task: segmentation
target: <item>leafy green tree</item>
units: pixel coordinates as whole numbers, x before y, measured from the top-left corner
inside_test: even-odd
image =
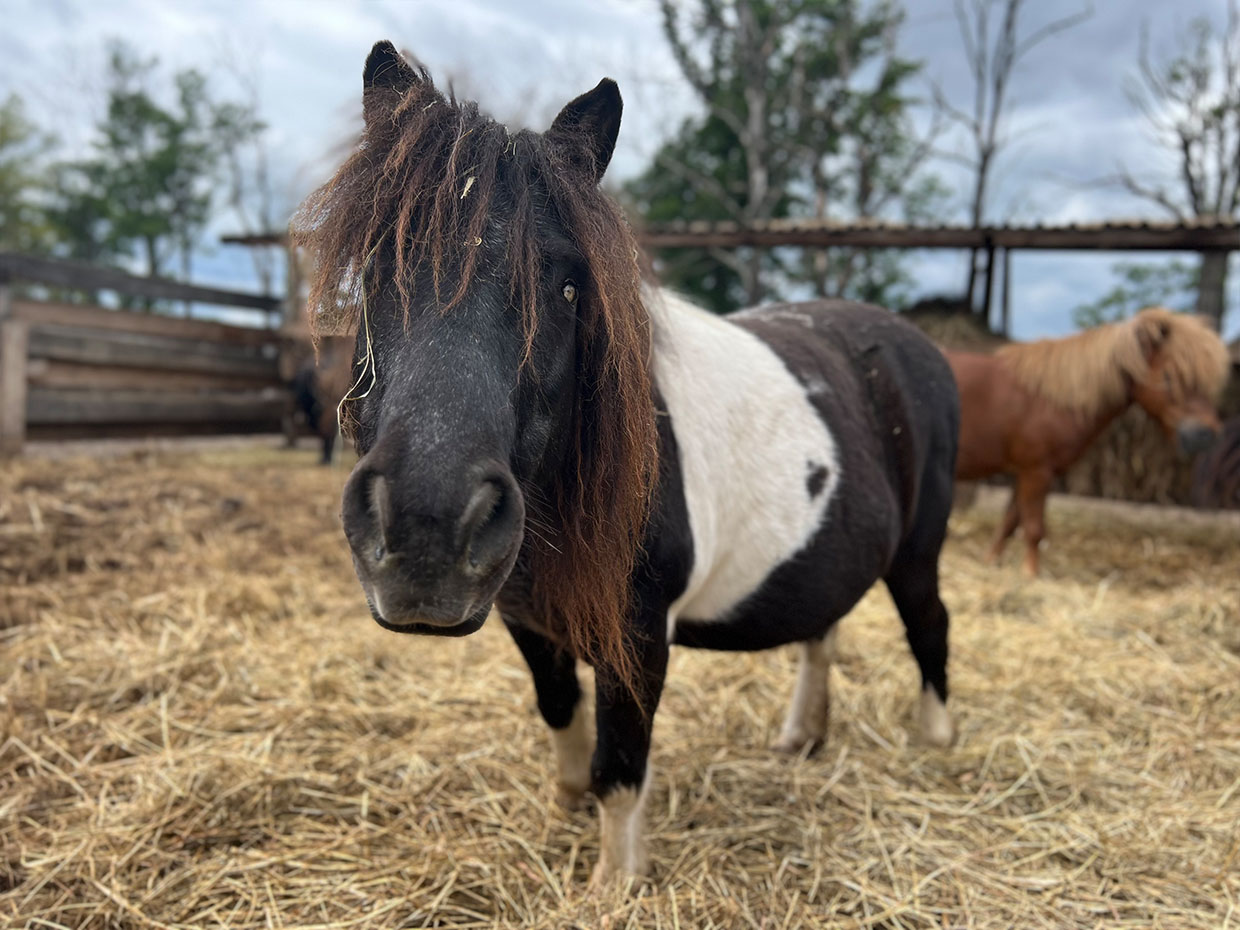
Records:
[[[1113,288],[1096,301],[1078,306],[1073,311],[1073,320],[1079,328],[1086,328],[1126,319],[1145,307],[1159,305],[1182,311],[1191,310],[1199,279],[1199,269],[1179,261],[1164,264],[1132,263],[1117,263],[1111,269],[1119,279]]]
[[[49,247],[50,233],[43,212],[43,199],[50,180],[39,166],[54,142],[27,117],[21,98],[14,94],[0,104],[0,250],[31,252],[45,251]]]
[[[792,216],[839,217],[878,215],[893,208],[906,194],[929,145],[913,137],[906,86],[920,66],[896,55],[894,38],[904,15],[893,1],[864,4],[858,0],[701,0],[693,5],[661,0],[665,33],[681,71],[703,105],[703,114],[685,121],[643,174],[626,185],[625,193],[645,220],[732,220],[742,224]],[[838,251],[805,258],[792,251],[668,249],[658,256],[663,280],[722,312],[800,284],[822,294],[847,293],[882,297],[894,275],[895,256],[863,257]]]
[[[158,64],[155,58],[143,59],[125,44],[113,43],[107,70],[107,106],[88,157],[57,166],[57,192],[50,213],[65,255],[93,261],[112,261],[122,256],[139,256],[150,276],[166,275],[175,261],[183,278],[190,277],[193,257],[215,206],[228,150],[264,128],[247,106],[213,100],[205,77],[193,68],[173,74],[171,101],[163,103],[150,89]]]

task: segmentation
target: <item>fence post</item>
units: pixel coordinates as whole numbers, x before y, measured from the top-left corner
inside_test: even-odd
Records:
[[[24,321],[0,318],[0,457],[20,454],[25,438],[26,424],[28,325]],[[5,298],[0,294],[0,302]]]

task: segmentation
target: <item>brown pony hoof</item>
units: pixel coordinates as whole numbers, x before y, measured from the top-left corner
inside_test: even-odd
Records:
[[[799,734],[795,736],[781,735],[770,747],[773,751],[782,754],[793,756],[804,754],[808,756],[814,755],[826,741],[822,738],[810,737]]]
[[[586,809],[589,803],[586,791],[557,782],[555,789],[554,800],[558,807],[567,812],[578,812]]]
[[[621,866],[602,859],[593,868],[587,887],[590,892],[598,893],[607,890],[633,893],[648,880],[648,863],[643,855],[636,861],[625,866]]]

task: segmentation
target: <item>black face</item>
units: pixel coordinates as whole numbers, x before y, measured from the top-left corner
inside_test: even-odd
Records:
[[[407,321],[391,287],[368,314],[375,378],[372,386],[364,377],[351,408],[362,457],[345,487],[342,520],[358,575],[375,619],[384,627],[401,631],[457,635],[472,632],[482,624],[521,547],[526,506],[521,487],[564,453],[556,441],[565,435],[571,410],[576,302],[585,272],[562,236],[548,221],[538,235],[564,245],[542,270],[538,299],[540,317],[528,362],[523,359],[526,339],[521,308],[512,305],[505,280],[484,272],[463,302],[441,313],[428,285],[414,288]],[[484,267],[502,267],[502,206],[491,223],[497,234],[485,247]],[[359,332],[356,371],[364,368],[366,333]]]
[[[463,300],[444,311],[427,274],[408,283],[408,299],[401,300],[393,279],[394,249],[388,242],[376,255],[364,326],[358,332],[354,372],[366,372],[349,403],[361,457],[343,491],[342,522],[373,619],[390,631],[462,636],[480,628],[517,558],[524,538],[527,508],[524,489],[539,487],[543,475],[564,460],[574,400],[577,308],[590,277],[562,221],[551,212],[534,210],[528,220],[542,256],[536,286],[537,326],[526,358],[527,332],[522,308],[512,292],[508,240],[516,203],[548,203],[537,177],[500,165],[478,262]],[[440,294],[454,294],[459,278],[440,282]],[[517,183],[533,186],[525,191],[512,190]]]

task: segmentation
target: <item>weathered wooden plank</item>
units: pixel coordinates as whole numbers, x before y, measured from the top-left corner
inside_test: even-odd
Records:
[[[52,360],[44,358],[33,358],[28,361],[27,378],[31,387],[157,390],[227,390],[262,389],[274,385],[270,376],[251,377],[180,370],[117,367]]]
[[[5,320],[0,323],[0,456],[20,454],[26,432],[27,384],[27,359],[28,327],[23,321]]]
[[[126,332],[39,325],[30,329],[29,353],[30,357],[103,366],[205,372],[251,378],[270,378],[274,384],[279,381],[277,352],[274,346],[234,346]]]
[[[38,325],[54,325],[94,329],[106,329],[247,345],[263,345],[279,342],[282,337],[278,330],[235,326],[214,322],[109,309],[95,306],[21,300],[13,300],[12,317]]]
[[[258,422],[278,425],[286,406],[286,396],[279,390],[216,392],[190,392],[119,390],[87,390],[52,388],[31,388],[28,393],[26,413],[28,424],[35,425],[145,424],[150,423],[183,424],[222,423],[236,424]]]
[[[0,272],[7,273],[12,280],[89,291],[103,290],[156,299],[202,303],[213,305],[247,307],[271,313],[281,312],[281,301],[274,297],[192,285],[164,278],[139,277],[116,269],[99,267],[87,263],[4,252],[0,252]]]
[[[118,423],[86,424],[29,424],[27,430],[27,442],[110,439],[115,438],[136,438],[181,437],[216,435],[270,434],[275,438],[281,433],[280,421],[251,420],[242,422],[220,421],[197,423]]]

